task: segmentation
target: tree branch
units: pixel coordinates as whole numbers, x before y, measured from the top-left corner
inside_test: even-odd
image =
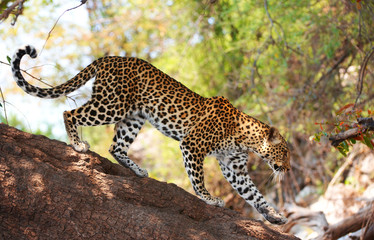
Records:
[[[354,128],[352,128],[346,131],[338,133],[339,134],[330,137],[329,139],[331,142],[332,146],[336,147],[342,142],[348,139],[349,139],[360,136],[362,134],[368,131],[374,131],[374,122],[373,118],[358,118],[357,121],[358,126]]]
[[[349,233],[354,232],[365,227],[366,223],[370,220],[373,214],[373,210],[374,208],[370,205],[349,217],[344,219],[337,223],[330,226],[329,227],[329,228],[322,237],[321,239],[324,240],[334,240],[346,235]]]
[[[369,238],[374,234],[374,227],[373,223],[374,215],[374,208],[373,201],[365,207],[360,210],[356,213],[334,224],[330,225],[328,223],[323,212],[317,212],[304,208],[294,205],[286,205],[287,212],[289,213],[287,216],[289,220],[283,227],[283,232],[289,232],[294,226],[299,224],[307,226],[311,228],[318,233],[318,237],[313,239],[318,240],[335,240],[346,235],[357,231],[363,229],[362,235],[364,238],[362,239],[373,239]]]
[[[26,0],[19,0],[15,2],[10,6],[6,9],[5,9],[3,13],[0,14],[0,21],[6,20],[14,9],[18,6],[19,6],[18,10],[15,14],[15,18],[12,22],[11,24],[14,25],[19,15],[22,13],[23,5]]]

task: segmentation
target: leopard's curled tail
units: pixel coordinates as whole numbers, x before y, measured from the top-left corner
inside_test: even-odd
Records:
[[[27,54],[32,58],[37,58],[37,53],[36,49],[32,46],[28,45],[23,48],[18,49],[15,53],[12,59],[11,64],[13,76],[18,86],[22,88],[25,92],[33,96],[44,98],[58,98],[62,96],[65,96],[81,87],[96,75],[96,70],[98,62],[99,61],[95,61],[75,76],[75,77],[64,83],[55,87],[49,88],[42,88],[34,86],[30,84],[26,81],[21,73],[20,67],[20,63],[23,56]]]

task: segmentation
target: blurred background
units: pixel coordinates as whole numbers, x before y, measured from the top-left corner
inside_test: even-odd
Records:
[[[9,59],[18,47],[28,44],[34,45],[41,55],[36,59],[23,58],[22,67],[34,77],[23,75],[33,84],[40,86],[57,85],[71,78],[96,58],[109,55],[134,56],[146,60],[204,97],[225,96],[240,110],[278,128],[288,141],[292,151],[292,169],[280,183],[272,180],[271,171],[264,162],[252,155],[248,162],[251,177],[260,190],[270,202],[290,215],[291,224],[283,229],[306,239],[312,239],[324,233],[323,226],[336,224],[371,204],[374,198],[374,158],[372,135],[368,134],[359,139],[344,142],[340,149],[332,148],[328,137],[352,126],[357,117],[373,117],[374,58],[368,58],[373,48],[374,32],[374,5],[373,1],[345,0],[286,1],[272,0],[257,1],[217,0],[125,0],[111,1],[107,0],[89,1],[75,9],[63,12],[79,5],[80,1],[45,0],[5,1],[0,2],[0,117],[2,122],[31,133],[42,134],[58,140],[67,141],[62,115],[63,111],[75,108],[89,100],[92,82],[68,97],[55,100],[38,99],[22,92],[12,80]],[[130,150],[130,157],[149,171],[150,177],[163,181],[172,182],[192,193],[192,189],[184,169],[178,142],[165,137],[148,124],[142,130]],[[214,158],[207,158],[204,165],[207,188],[211,193],[224,199],[227,207],[236,210],[246,216],[260,218],[256,211],[242,200],[224,179]],[[83,139],[89,142],[92,150],[114,161],[108,152],[113,136],[113,125],[94,127],[85,127],[80,130]],[[358,80],[364,59],[368,59],[363,80]],[[361,86],[362,90],[357,105],[352,109]]]

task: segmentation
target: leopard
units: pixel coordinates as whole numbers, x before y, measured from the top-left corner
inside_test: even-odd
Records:
[[[219,207],[224,207],[224,202],[221,198],[212,196],[205,187],[204,178],[203,161],[208,155],[216,158],[224,177],[241,197],[271,223],[280,225],[287,222],[287,218],[282,214],[278,212],[268,203],[250,178],[247,163],[251,153],[261,157],[277,176],[283,176],[290,168],[290,151],[287,143],[277,128],[268,125],[244,113],[233,106],[226,97],[218,96],[206,98],[196,93],[146,61],[135,57],[113,56],[105,56],[94,61],[72,78],[61,84],[54,87],[43,88],[35,86],[26,81],[21,72],[20,65],[23,56],[28,55],[32,58],[37,58],[37,52],[34,46],[28,45],[17,50],[11,61],[11,66],[13,77],[19,87],[29,94],[40,98],[53,99],[68,95],[94,78],[91,97],[84,105],[63,113],[64,123],[69,140],[74,150],[82,153],[87,152],[90,146],[86,141],[81,141],[77,128],[81,126],[93,126],[111,124],[115,124],[115,132],[109,152],[119,164],[130,169],[139,177],[148,177],[148,172],[129,158],[128,151],[142,127],[147,121],[165,135],[179,141],[185,169],[196,195],[207,204]]]

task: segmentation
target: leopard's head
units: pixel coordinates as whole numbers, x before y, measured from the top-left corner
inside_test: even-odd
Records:
[[[267,163],[273,171],[276,178],[281,178],[286,171],[290,170],[290,152],[286,141],[275,127],[272,127],[258,120],[243,113],[239,119],[239,124],[236,123],[237,126],[234,137],[234,141],[239,147],[243,151],[253,152]]]
[[[257,145],[256,152],[262,159],[266,161],[276,176],[281,175],[289,170],[290,170],[290,152],[287,143],[276,128],[271,127],[266,131],[266,136],[262,139],[260,144]]]

